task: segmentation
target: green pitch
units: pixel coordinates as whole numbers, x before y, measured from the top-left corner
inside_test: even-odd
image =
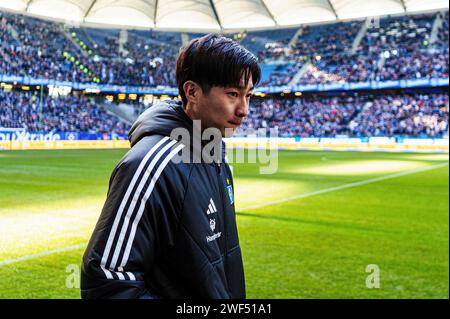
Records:
[[[449,212],[448,155],[301,151],[284,151],[279,153],[278,171],[272,175],[260,175],[257,164],[234,164],[237,219],[246,275],[248,298],[449,298]],[[88,241],[105,199],[109,176],[115,164],[126,150],[70,150],[64,151],[28,151],[0,152],[0,298],[80,298],[76,278],[85,243]],[[379,288],[367,288],[366,283],[367,277],[374,274],[365,270],[369,264],[379,268]]]

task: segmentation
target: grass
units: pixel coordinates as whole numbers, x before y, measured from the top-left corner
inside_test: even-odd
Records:
[[[279,151],[278,171],[272,175],[260,175],[257,164],[234,164],[237,220],[246,276],[247,298],[449,298],[449,199],[448,166],[435,167],[436,164],[448,163],[448,155],[439,154]],[[79,265],[84,248],[63,252],[3,265],[3,261],[84,243],[88,241],[105,199],[109,177],[114,166],[127,150],[67,150],[63,151],[20,151],[0,152],[0,298],[79,298],[79,288],[67,288],[66,282],[72,283],[77,274],[70,265]],[[431,169],[287,201],[279,201],[287,198],[406,171],[413,171],[427,168]],[[380,289],[366,288],[366,266],[376,264],[380,270]],[[270,205],[256,208],[266,202]]]

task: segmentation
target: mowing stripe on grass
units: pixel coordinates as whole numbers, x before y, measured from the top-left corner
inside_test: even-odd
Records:
[[[334,187],[329,188],[311,192],[302,194],[295,195],[287,198],[276,200],[243,208],[242,211],[252,210],[272,205],[303,198],[326,193],[339,190],[355,187],[394,178],[421,172],[439,168],[449,165],[449,163],[443,163],[427,167],[411,170],[401,172],[382,176],[375,178],[352,183],[345,184]]]
[[[304,198],[316,195],[330,192],[343,189],[354,187],[385,180],[421,172],[448,166],[450,163],[442,163],[437,165],[391,174],[382,176],[375,178],[347,184],[303,194],[299,194],[294,196],[283,199],[272,201],[257,205],[247,207],[241,210],[251,210],[289,201],[297,199]],[[47,256],[52,254],[70,251],[86,247],[87,243],[86,243],[45,251],[40,253],[19,257],[19,258],[0,261],[0,267],[24,261]]]
[[[87,243],[83,243],[83,244],[74,245],[56,249],[52,250],[44,251],[40,253],[23,256],[15,259],[11,259],[2,261],[0,261],[0,267],[20,262],[38,258],[47,256],[52,254],[71,251],[73,250],[80,249],[86,247]]]

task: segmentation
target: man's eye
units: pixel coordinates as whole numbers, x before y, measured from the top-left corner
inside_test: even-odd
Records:
[[[229,92],[228,94],[234,97],[237,97],[238,95],[238,93],[234,92]]]

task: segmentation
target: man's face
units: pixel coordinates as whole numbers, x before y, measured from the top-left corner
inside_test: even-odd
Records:
[[[196,117],[201,120],[202,129],[213,127],[219,129],[223,136],[225,136],[225,128],[232,129],[233,134],[238,128],[244,119],[248,114],[250,97],[253,92],[253,83],[251,73],[246,87],[244,84],[244,76],[241,77],[240,87],[221,87],[213,86],[207,94],[200,93],[196,109]],[[230,130],[227,130],[227,136],[228,134]]]

